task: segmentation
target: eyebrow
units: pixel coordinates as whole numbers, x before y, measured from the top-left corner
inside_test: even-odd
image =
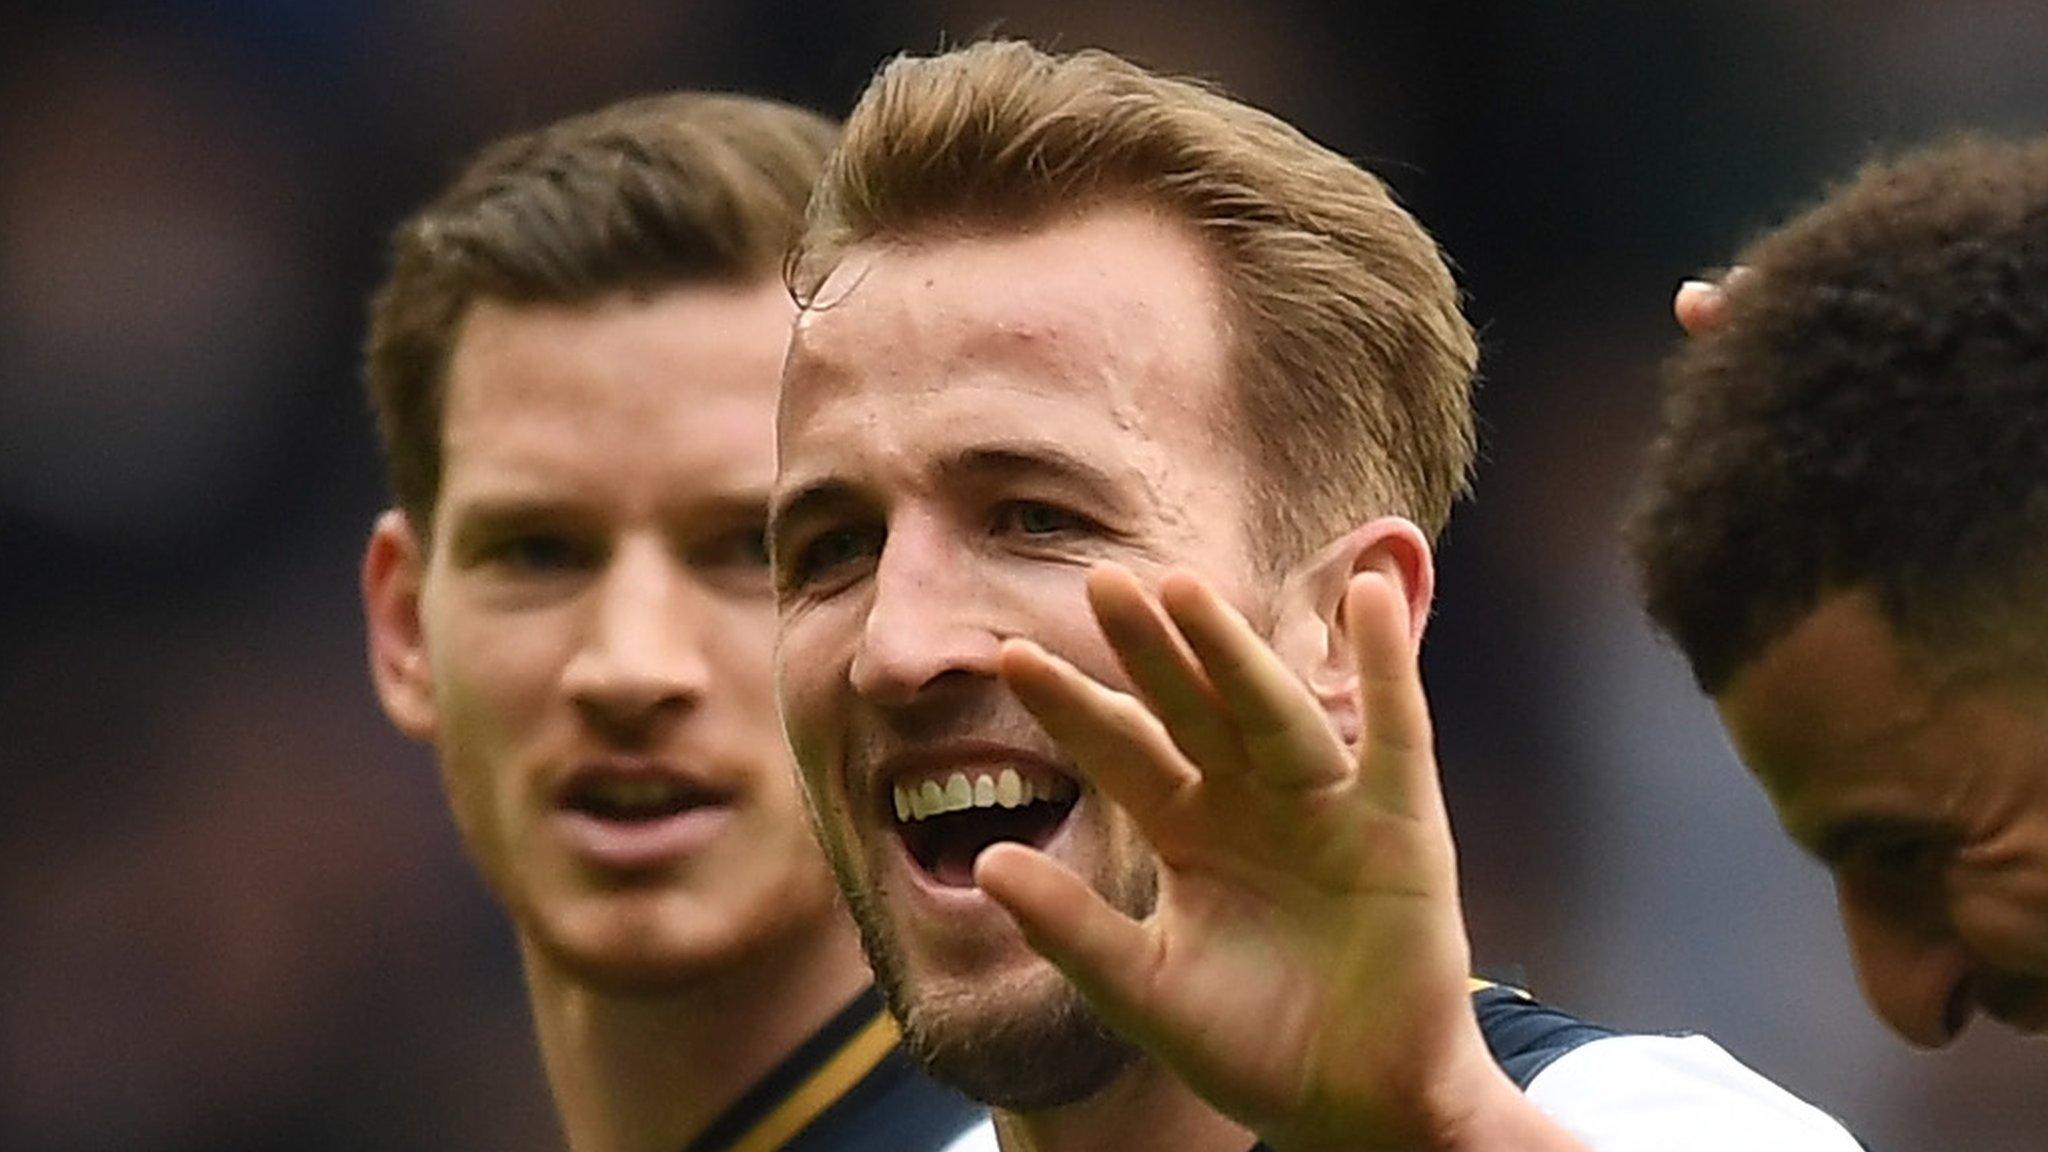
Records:
[[[788,492],[778,496],[770,503],[767,527],[767,535],[772,545],[794,525],[810,519],[825,517],[834,509],[859,504],[857,489],[852,483],[836,478],[826,477],[807,482]]]
[[[456,504],[448,509],[447,522],[463,532],[542,520],[552,520],[575,517],[580,509],[576,502],[553,497],[518,495],[487,495]]]
[[[1108,472],[1055,444],[1033,438],[979,443],[940,460],[935,469],[937,483],[945,487],[1036,478],[1074,484],[1096,497],[1120,508],[1128,502],[1118,494],[1115,480]],[[859,486],[849,481],[829,476],[802,483],[776,498],[769,510],[770,538],[780,534],[786,525],[862,501]]]
[[[1055,444],[1031,440],[977,445],[941,462],[938,472],[942,481],[996,480],[1026,478],[1042,478],[1075,482],[1090,489],[1106,493],[1114,488],[1114,480],[1106,471]]]
[[[575,524],[603,518],[590,501],[572,493],[539,495],[509,494],[487,494],[450,508],[445,522],[454,528],[456,541],[503,530],[534,525]],[[680,515],[695,523],[748,523],[765,519],[769,496],[763,490],[714,493],[695,497],[665,511],[664,516]]]

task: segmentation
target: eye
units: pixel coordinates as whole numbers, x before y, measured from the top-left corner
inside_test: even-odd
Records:
[[[769,552],[764,525],[750,525],[711,538],[692,547],[687,558],[691,566],[703,574],[707,582],[730,589],[749,592],[764,590],[770,586]]]
[[[776,585],[781,593],[786,594],[837,579],[853,571],[879,552],[879,530],[860,526],[847,526],[826,529],[794,541],[777,555]]]
[[[1871,845],[1864,854],[1864,865],[1880,875],[1898,877],[1918,876],[1934,870],[1943,858],[1944,846],[1932,837],[1915,836],[1877,842]]]
[[[1095,531],[1099,526],[1091,518],[1053,504],[1032,500],[1017,500],[1003,502],[994,510],[994,531],[1013,533],[1027,537],[1047,537]]]
[[[733,531],[713,539],[692,549],[691,555],[694,562],[702,566],[713,567],[766,569],[769,564],[769,550],[764,527],[756,526]]]
[[[1862,882],[1897,889],[1921,886],[1939,881],[1953,849],[1953,839],[1939,834],[1901,831],[1895,834],[1877,835],[1861,840],[1838,856],[1838,866],[1843,873],[1857,878]]]
[[[554,533],[533,532],[509,535],[487,545],[482,558],[486,563],[518,573],[543,574],[581,570],[597,562],[596,550],[568,536]]]

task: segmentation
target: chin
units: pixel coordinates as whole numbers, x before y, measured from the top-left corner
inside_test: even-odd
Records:
[[[658,999],[677,994],[703,982],[713,967],[666,955],[625,955],[617,952],[581,951],[538,947],[550,965],[574,984],[609,997],[631,999]]]
[[[924,990],[891,974],[881,977],[884,995],[903,1026],[906,1047],[930,1076],[985,1104],[1016,1112],[1037,1112],[1072,1104],[1098,1095],[1143,1056],[1140,1049],[1102,1023],[1083,998],[1048,962],[1040,961],[1030,970],[989,987]]]
[[[1050,962],[1029,952],[971,975],[954,974],[938,977],[916,972],[890,922],[870,893],[849,887],[852,909],[881,994],[902,1028],[906,1050],[929,1075],[981,1103],[1017,1112],[1035,1112],[1075,1103],[1098,1094],[1143,1056],[1139,1049],[1105,1025],[1079,993]]]
[[[693,901],[680,908],[673,899],[648,899],[613,893],[581,897],[573,907],[518,916],[518,927],[529,964],[538,961],[575,982],[609,994],[627,996],[656,996],[679,991],[747,962],[764,944],[764,926],[741,924]]]

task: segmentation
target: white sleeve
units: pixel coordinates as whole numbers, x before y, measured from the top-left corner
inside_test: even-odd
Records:
[[[1739,1062],[1706,1036],[1619,1035],[1586,1042],[1551,1061],[1530,1082],[1525,1093],[1541,1109],[1598,1152],[1856,1152],[1862,1147],[1840,1123]]]
[[[999,1146],[993,1123],[988,1119],[984,1118],[973,1127],[962,1133],[944,1148],[941,1152],[999,1152]]]

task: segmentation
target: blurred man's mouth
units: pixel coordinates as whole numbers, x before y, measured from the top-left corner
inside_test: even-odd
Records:
[[[565,791],[562,807],[602,821],[624,823],[646,823],[676,815],[707,802],[708,798],[702,791],[676,779],[656,776],[590,778]]]
[[[584,764],[563,781],[555,796],[556,825],[576,854],[602,866],[629,870],[657,867],[704,848],[731,813],[731,797],[706,786],[671,764],[637,761]]]

